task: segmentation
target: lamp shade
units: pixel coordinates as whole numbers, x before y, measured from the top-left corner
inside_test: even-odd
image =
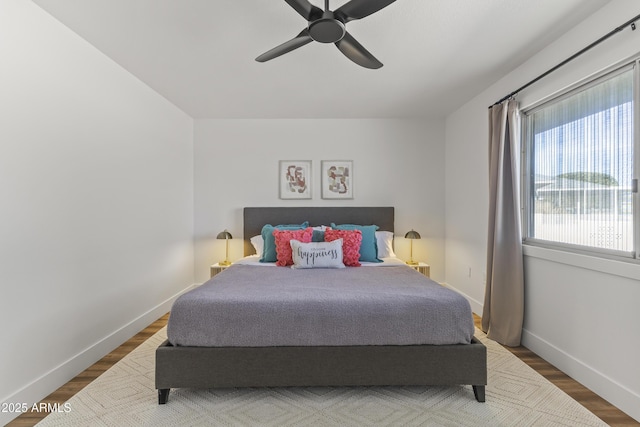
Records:
[[[216,238],[219,239],[232,239],[232,236],[226,229],[218,234]]]
[[[412,229],[412,230],[406,233],[405,236],[406,239],[421,239],[421,238],[420,234]]]

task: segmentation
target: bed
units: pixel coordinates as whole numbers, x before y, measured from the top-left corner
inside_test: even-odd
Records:
[[[289,387],[296,386],[354,386],[471,385],[476,401],[485,402],[485,386],[487,382],[486,347],[472,336],[468,343],[435,345],[398,342],[392,345],[363,345],[359,342],[347,345],[336,345],[332,342],[296,345],[296,341],[270,345],[262,343],[257,346],[223,344],[214,346],[174,345],[168,340],[161,344],[156,351],[156,365],[155,380],[159,404],[167,403],[171,388]],[[310,225],[323,225],[332,223],[377,224],[381,230],[394,231],[394,209],[390,207],[287,207],[281,208],[244,208],[244,222],[245,256],[255,253],[249,238],[260,234],[263,224],[291,224],[309,221]],[[205,285],[215,285],[223,274],[219,274]],[[280,274],[295,270],[273,267]],[[354,268],[364,275],[368,267]],[[239,266],[235,269],[240,272],[243,267]],[[247,267],[255,270],[263,267]],[[400,267],[404,273],[408,267]]]

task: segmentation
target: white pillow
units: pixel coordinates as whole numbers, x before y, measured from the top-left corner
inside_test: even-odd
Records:
[[[293,268],[305,269],[306,268],[345,268],[343,261],[343,253],[342,249],[343,239],[341,238],[330,242],[321,242],[303,243],[294,239],[290,240],[290,244],[292,249]]]
[[[256,251],[256,254],[261,257],[262,257],[263,254],[264,242],[262,235],[258,235],[251,238],[250,241],[252,245]]]
[[[396,257],[393,248],[393,233],[388,231],[377,231],[375,232],[377,247],[378,245],[378,258],[383,258]]]

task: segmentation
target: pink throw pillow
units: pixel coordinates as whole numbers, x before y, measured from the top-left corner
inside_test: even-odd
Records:
[[[283,230],[275,229],[273,232],[275,242],[277,258],[276,265],[281,266],[288,266],[293,265],[292,250],[290,244],[290,240],[294,239],[304,243],[308,243],[312,241],[313,229],[309,226],[308,228],[299,230]]]
[[[343,263],[347,266],[354,267],[361,266],[359,261],[360,255],[360,248],[362,240],[362,234],[360,230],[339,230],[327,229],[325,232],[325,241],[329,242],[341,238],[343,239]]]

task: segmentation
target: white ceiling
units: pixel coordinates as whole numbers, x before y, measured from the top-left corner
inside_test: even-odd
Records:
[[[32,0],[60,21],[194,118],[382,118],[443,116],[473,97],[605,4],[610,0],[399,0],[375,14],[347,24],[348,31],[385,65],[380,70],[369,70],[352,63],[333,45],[314,42],[266,63],[255,62],[255,57],[298,34],[307,24],[285,1],[259,0]],[[334,0],[329,3],[333,11],[347,0]],[[311,0],[322,9],[323,0]]]

